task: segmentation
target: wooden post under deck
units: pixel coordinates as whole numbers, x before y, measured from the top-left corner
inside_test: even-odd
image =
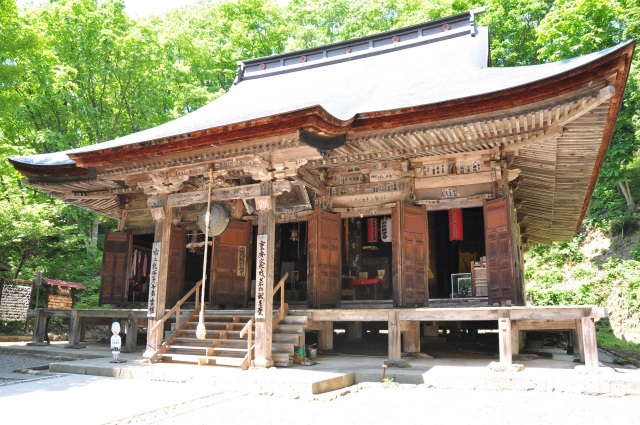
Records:
[[[416,321],[409,321],[403,323],[403,329],[405,329],[403,343],[403,351],[406,353],[419,353],[421,349],[420,344],[420,322]]]
[[[334,342],[333,322],[329,321],[321,322],[320,321],[322,329],[318,333],[318,348],[321,350],[333,350]]]
[[[511,351],[513,355],[517,355],[520,353],[521,345],[521,333],[519,329],[519,325],[517,321],[511,321]]]
[[[499,340],[499,348],[500,364],[505,365],[512,365],[512,330],[511,321],[508,311],[501,311],[499,314],[498,324]]]
[[[126,324],[126,337],[125,346],[126,352],[131,352],[135,350],[137,343],[138,325],[137,320],[133,312],[129,312]]]
[[[353,322],[348,322],[347,324],[346,335],[347,339],[353,341],[357,341],[362,340],[363,334],[362,325],[362,321],[355,321]]]
[[[275,231],[275,197],[272,193],[271,182],[261,182],[261,197],[256,199],[256,206],[258,210],[258,238],[261,235],[267,235],[266,262],[263,267],[258,259],[256,259],[257,273],[265,273],[266,277],[266,284],[264,288],[264,318],[256,318],[255,329],[255,358],[253,362],[253,367],[271,367],[274,363],[272,359],[273,297],[274,275]],[[256,315],[258,312],[258,301],[256,298]],[[255,296],[258,297],[257,291]]]
[[[388,356],[389,362],[397,362],[401,361],[401,333],[399,315],[399,310],[390,310],[388,314]]]
[[[585,366],[592,368],[599,368],[599,363],[596,338],[594,319],[587,316],[581,318],[578,328],[581,328],[581,341],[583,348]]]

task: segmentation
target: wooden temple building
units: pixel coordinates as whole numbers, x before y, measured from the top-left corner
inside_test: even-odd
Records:
[[[635,45],[633,41],[571,60],[532,66],[491,68],[488,28],[475,25],[478,10],[410,27],[312,49],[239,62],[234,85],[227,94],[200,109],[165,124],[107,142],[72,150],[9,159],[29,184],[74,205],[118,219],[119,230],[106,235],[100,302],[121,308],[147,307],[147,350],[153,359],[168,357],[172,345],[188,350],[186,334],[159,349],[170,325],[162,319],[165,312],[177,315],[176,330],[189,326],[180,319],[180,309],[204,299],[207,317],[227,311],[234,317],[219,330],[206,318],[208,346],[199,357],[199,363],[218,362],[233,330],[245,343],[249,362],[260,368],[277,363],[278,334],[297,315],[305,317],[303,328],[318,331],[319,349],[332,349],[334,327],[341,322],[356,339],[364,322],[380,322],[389,334],[389,360],[399,360],[402,352],[420,352],[420,335],[433,331],[439,322],[493,321],[500,335],[500,361],[508,363],[519,348],[523,331],[539,329],[568,329],[577,332],[581,357],[588,366],[597,366],[594,320],[607,314],[603,308],[588,306],[538,308],[526,306],[522,256],[527,244],[570,240],[581,225],[614,129]],[[205,213],[210,203],[209,231]],[[215,236],[205,245],[205,233]],[[250,308],[247,318],[237,312]]]

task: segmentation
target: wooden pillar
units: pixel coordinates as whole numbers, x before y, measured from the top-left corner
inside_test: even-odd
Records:
[[[362,340],[363,330],[361,321],[356,321],[354,322],[348,322],[347,325],[346,336],[348,340],[357,341]]]
[[[154,248],[159,242],[159,255],[157,275],[157,281],[155,289],[155,298],[153,295],[153,282],[149,286],[150,307],[148,315],[148,329],[150,329],[164,316],[168,284],[168,272],[170,248],[171,224],[172,208],[167,205],[167,194],[152,196],[148,200],[152,215],[156,223],[154,238]],[[155,352],[162,343],[164,336],[164,328],[162,326],[154,332],[147,333],[147,346],[146,350],[147,354]],[[152,265],[151,276],[152,282],[155,271],[153,262],[154,253],[152,251]]]
[[[390,310],[388,317],[388,358],[389,362],[401,362],[401,334],[399,316],[399,310]]]
[[[329,321],[322,322],[323,329],[318,332],[318,349],[325,351],[333,350],[334,342],[333,322]]]
[[[586,316],[580,320],[580,324],[582,337],[582,343],[584,354],[584,362],[586,367],[594,368],[598,368],[599,364],[594,319]]]
[[[433,321],[429,322],[424,323],[424,332],[425,336],[430,337],[438,337],[439,335],[439,322],[437,321]]]
[[[456,321],[455,323],[454,321],[454,327],[453,334],[452,336],[457,339],[459,339],[461,338],[462,330],[462,326],[460,321]]]
[[[81,340],[81,319],[79,313],[76,309],[72,309],[71,314],[70,323],[70,327],[68,346],[72,348],[78,348]]]
[[[513,355],[517,355],[520,353],[521,345],[521,333],[519,329],[519,325],[517,321],[511,321],[511,351]]]
[[[582,324],[582,320],[577,318],[576,323],[575,331],[576,335],[576,342],[578,350],[579,360],[584,363],[585,361],[585,354],[583,336]]]
[[[137,343],[137,339],[138,327],[137,320],[133,311],[128,312],[128,317],[126,327],[126,333],[127,335],[125,345],[126,352],[132,352],[135,350]]]
[[[498,320],[499,344],[500,365],[512,365],[512,328],[508,310],[504,310],[500,312],[500,316]]]
[[[409,321],[403,323],[403,328],[405,329],[403,343],[403,351],[406,353],[419,353],[421,349],[420,344],[420,322],[416,321]]]
[[[253,367],[271,367],[274,363],[272,359],[272,331],[274,271],[275,231],[275,196],[273,196],[271,182],[261,182],[261,196],[256,199],[256,208],[258,212],[258,227],[256,269],[256,274],[255,315],[256,319],[255,328],[255,358],[253,362]]]
[[[46,322],[46,317],[43,308],[36,308],[35,326],[33,343],[38,344],[45,344]]]

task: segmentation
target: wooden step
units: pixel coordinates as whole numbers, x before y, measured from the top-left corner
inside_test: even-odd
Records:
[[[274,366],[279,367],[288,367],[292,366],[293,362],[293,354],[283,353],[272,353],[272,359],[274,362]]]
[[[207,331],[211,330],[215,330],[240,331],[245,327],[247,322],[242,323],[224,322],[208,322],[203,322]],[[192,322],[184,328],[187,330],[196,330],[199,322]]]
[[[274,342],[273,344],[272,342],[272,352],[275,353],[286,353],[293,354],[294,352],[294,344],[282,343],[278,343]]]
[[[247,333],[240,339],[240,330],[229,331],[225,330],[207,330],[206,334],[206,338],[213,339],[219,339],[242,340],[247,340]],[[187,329],[181,333],[181,336],[189,337],[193,336],[194,338],[196,334],[196,329]],[[252,336],[255,336],[255,332],[252,331]]]
[[[292,324],[280,323],[275,331],[280,334],[303,334],[304,332],[304,327],[301,325],[296,324]]]
[[[168,361],[188,363],[193,363],[201,365],[210,365],[227,366],[242,367],[244,360],[245,359],[240,357],[234,358],[219,356],[204,356],[180,354],[173,354],[169,353],[162,356],[162,361]]]
[[[291,333],[277,333],[277,329],[276,332],[274,332],[272,336],[272,340],[275,344],[275,342],[282,343],[289,343],[294,345],[298,345],[299,341],[300,335]]]
[[[283,324],[287,324],[305,326],[308,324],[307,316],[298,315],[300,316],[292,316],[288,315],[279,323]]]

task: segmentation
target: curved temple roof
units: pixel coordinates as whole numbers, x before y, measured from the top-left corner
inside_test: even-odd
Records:
[[[420,126],[424,129],[455,120],[462,122],[475,115],[494,114],[495,120],[503,110],[505,117],[514,117],[530,104],[537,104],[540,110],[552,110],[554,105],[539,105],[572,92],[585,94],[590,83],[586,83],[590,71],[600,82],[596,91],[607,94],[602,114],[604,121],[598,126],[600,146],[590,160],[586,192],[578,202],[580,212],[574,217],[574,226],[581,221],[613,129],[635,42],[631,41],[599,52],[564,61],[532,66],[496,68],[489,67],[488,28],[474,26],[474,12],[374,36],[309,50],[239,63],[237,83],[222,97],[189,114],[156,127],[106,142],[68,151],[24,157],[10,157],[12,164],[36,182],[54,175],[59,181],[96,179],[93,167],[105,167],[108,160],[130,161],[153,154],[143,149],[153,146],[171,146],[162,152],[207,147],[214,148],[245,139],[233,135],[236,129],[258,128],[268,122],[271,126],[252,134],[254,139],[292,134],[303,128],[328,136],[345,135],[349,141],[377,131],[381,134]],[[403,116],[411,117],[421,111],[421,117],[396,124],[387,119]],[[549,238],[564,237],[569,233],[565,231]]]
[[[316,107],[320,107],[336,120],[348,122],[368,113],[404,109],[494,93],[564,74],[625,47],[628,43],[599,52],[569,60],[539,65],[507,68],[492,68],[487,66],[488,48],[488,30],[481,26],[471,37],[469,29],[463,27],[424,38],[411,40],[355,54],[346,61],[327,59],[315,64],[300,63],[280,72],[272,73],[267,68],[263,77],[256,72],[233,87],[227,94],[189,114],[158,126],[109,141],[67,151],[24,157],[12,157],[11,162],[39,166],[71,165],[75,162],[69,156],[179,136],[195,132]]]

